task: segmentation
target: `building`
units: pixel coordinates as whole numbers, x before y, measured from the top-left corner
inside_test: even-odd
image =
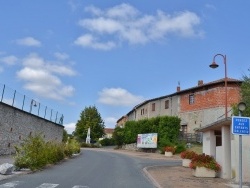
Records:
[[[112,138],[114,130],[113,128],[104,128],[105,135],[104,138]]]
[[[199,80],[196,86],[183,90],[182,91],[179,85],[175,93],[159,97],[153,99],[147,100],[137,105],[130,111],[124,116],[117,121],[117,126],[123,125],[124,127],[126,121],[130,120],[134,120],[136,121],[142,119],[155,117],[160,116],[178,116],[181,120],[181,131],[184,133],[194,133],[200,128],[217,121],[225,118],[225,79],[221,79],[211,82],[207,83],[203,83],[203,81]],[[242,81],[234,79],[228,78],[227,81],[228,103],[228,114],[232,114],[231,110],[231,106],[238,103],[240,99],[240,86]]]

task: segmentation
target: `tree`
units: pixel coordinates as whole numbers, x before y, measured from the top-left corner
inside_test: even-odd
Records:
[[[63,132],[63,136],[62,141],[64,143],[66,143],[68,139],[68,134],[66,130],[64,128]]]
[[[242,103],[243,101],[246,105],[246,109],[243,113],[244,116],[250,117],[250,74],[249,76],[245,75],[243,77],[243,81],[241,87],[241,93]],[[250,71],[250,69],[247,70]]]
[[[104,129],[105,127],[104,122],[101,117],[96,107],[94,106],[88,106],[90,107],[85,107],[85,109],[81,112],[80,116],[80,120],[78,120],[74,134],[77,138],[85,141],[87,134],[88,128],[90,128],[91,132],[90,131],[91,142],[96,141],[104,135]]]
[[[115,142],[115,144],[119,147],[121,147],[124,143],[124,128],[122,128],[118,126],[118,127],[115,128],[113,134],[113,138]]]

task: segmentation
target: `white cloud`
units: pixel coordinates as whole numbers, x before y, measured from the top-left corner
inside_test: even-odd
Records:
[[[94,49],[105,50],[109,50],[115,47],[116,45],[115,43],[110,41],[106,42],[98,42],[97,39],[92,36],[93,35],[88,34],[86,35],[81,36],[74,42],[77,46],[78,45],[85,47],[90,47]]]
[[[18,59],[16,56],[10,55],[12,56],[8,56],[1,58],[0,57],[0,62],[2,62],[8,65],[12,65],[17,64],[15,63],[19,60]]]
[[[78,45],[95,49],[105,50],[109,50],[120,45],[120,43],[127,42],[130,44],[145,44],[154,41],[159,41],[172,35],[183,37],[200,37],[203,33],[196,27],[200,25],[200,17],[193,12],[187,11],[171,14],[158,10],[155,15],[150,15],[142,14],[139,10],[128,4],[120,4],[122,5],[115,6],[105,10],[102,10],[94,6],[86,7],[84,11],[91,13],[89,18],[84,18],[79,21],[79,25],[85,30],[84,34],[76,39],[74,43]]]
[[[118,106],[133,106],[145,100],[144,99],[142,96],[136,96],[130,93],[126,90],[121,88],[105,88],[99,93],[99,97],[98,102],[109,105]]]
[[[72,96],[75,90],[73,86],[63,84],[60,76],[72,76],[76,73],[69,67],[62,64],[51,63],[38,56],[37,54],[31,54],[22,60],[23,68],[16,73],[19,79],[25,82],[24,88],[33,92],[40,96],[57,100],[63,100],[67,97]]]
[[[55,54],[54,52],[54,55],[57,59],[61,60],[65,60],[69,58],[69,55],[65,53],[56,52]]]
[[[17,44],[21,45],[28,46],[40,47],[41,46],[41,42],[37,40],[32,37],[27,37],[25,38],[24,38],[16,40]]]
[[[72,134],[73,131],[75,131],[75,127],[76,123],[67,123],[69,124],[64,124],[65,130],[66,130],[68,134]]]

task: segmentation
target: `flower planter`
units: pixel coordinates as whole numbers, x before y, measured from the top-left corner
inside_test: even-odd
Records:
[[[165,151],[165,156],[170,157],[174,156],[173,155],[173,154],[174,153]]]
[[[196,177],[207,177],[212,178],[216,177],[216,172],[213,170],[203,167],[195,167],[197,168],[193,171],[193,175]]]
[[[182,159],[182,166],[185,167],[189,167],[191,160],[192,159]]]

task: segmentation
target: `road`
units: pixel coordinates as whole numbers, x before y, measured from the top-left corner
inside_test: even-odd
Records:
[[[97,149],[96,150],[90,149],[92,150],[83,150],[80,155],[74,158],[50,167],[48,167],[44,170],[29,174],[17,176],[9,179],[0,181],[0,188],[71,188],[153,188],[157,186],[147,177],[143,171],[143,167],[158,165],[170,165],[168,166],[179,165],[176,161],[169,161],[153,159],[140,158],[122,154],[113,152],[102,151]]]

